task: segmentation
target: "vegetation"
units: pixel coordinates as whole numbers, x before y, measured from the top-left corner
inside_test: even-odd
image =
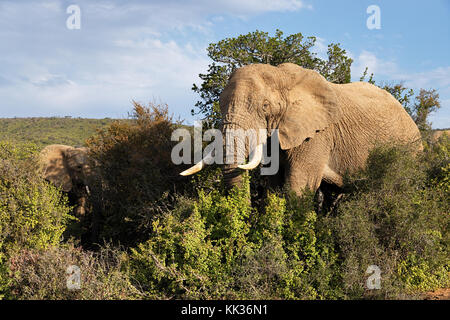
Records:
[[[114,121],[111,119],[93,119],[50,117],[52,118],[6,118],[0,119],[0,139],[18,143],[32,143],[41,148],[47,145],[54,144],[62,144],[74,146],[83,146],[86,139],[96,132],[97,129],[107,126]]]
[[[335,212],[319,215],[314,211],[313,194],[308,193],[301,199],[289,194],[272,193],[267,197],[264,209],[258,212],[248,201],[250,183],[226,196],[215,190],[209,193],[200,192],[197,199],[181,199],[176,208],[153,221],[154,235],[131,252],[131,259],[136,278],[152,298],[231,299],[321,299],[402,298],[424,291],[449,286],[449,217],[448,186],[442,187],[449,178],[442,175],[441,161],[445,158],[448,163],[448,153],[431,162],[427,156],[418,160],[414,155],[400,147],[381,146],[371,153],[367,168],[346,179],[351,189],[344,197]],[[366,286],[366,268],[371,265],[378,265],[382,271],[381,290],[370,291]],[[448,148],[448,141],[441,148]]]
[[[107,128],[100,130],[87,141],[92,157],[99,163],[98,181],[101,185],[92,187],[93,193],[92,200],[101,220],[100,237],[110,239],[128,245],[147,238],[151,225],[152,218],[170,207],[173,200],[170,196],[176,191],[183,192],[182,180],[178,173],[179,169],[171,160],[171,151],[176,142],[171,141],[172,131],[182,124],[173,122],[166,105],[151,105],[146,107],[134,102],[134,109],[129,120],[119,120],[114,122]]]
[[[127,255],[116,248],[106,246],[102,247],[96,252],[87,251],[70,243],[58,246],[50,246],[47,250],[27,249],[22,249],[10,257],[9,262],[10,278],[7,298],[34,300],[99,300],[136,299],[144,297],[143,293],[131,284],[129,274],[127,270]],[[67,271],[70,266],[76,266],[80,268],[80,285],[83,290],[68,290],[67,281],[69,276]]]
[[[25,209],[12,211],[11,207],[2,211],[2,259],[1,266],[2,294],[11,299],[132,299],[138,298],[176,299],[326,299],[397,298],[414,297],[421,292],[449,285],[449,177],[449,138],[444,138],[418,158],[400,147],[381,146],[371,152],[367,168],[346,179],[348,189],[335,210],[319,214],[314,211],[313,193],[307,193],[302,198],[283,192],[270,192],[261,210],[249,203],[249,177],[241,189],[234,189],[228,196],[221,190],[199,190],[197,196],[176,196],[172,208],[166,207],[152,217],[146,239],[120,249],[115,245],[101,245],[93,252],[85,250],[69,241],[60,242],[69,210],[55,188],[38,179],[26,184],[17,177],[16,182],[26,188],[41,186],[39,199],[54,206],[36,210],[32,205],[36,200],[18,197]],[[81,268],[82,289],[73,291],[66,288],[66,268],[75,264]],[[382,271],[381,290],[368,290],[365,284],[368,276],[365,272],[369,265],[378,265]],[[13,152],[3,147],[2,159],[30,160],[28,151]],[[19,177],[35,172],[29,167],[23,167],[14,173]],[[8,188],[9,199],[21,194],[16,188]],[[32,237],[24,237],[22,230],[27,224]],[[134,207],[139,210],[147,205],[143,202]],[[135,224],[136,235],[141,232],[139,225]]]
[[[33,249],[42,250],[54,245],[58,245],[65,229],[69,216],[70,209],[67,205],[67,199],[63,197],[60,191],[46,182],[41,178],[37,169],[36,152],[36,147],[31,145],[17,146],[1,141],[0,146],[0,298],[3,294],[3,290],[10,284],[9,270],[7,261],[16,252],[21,249]]]

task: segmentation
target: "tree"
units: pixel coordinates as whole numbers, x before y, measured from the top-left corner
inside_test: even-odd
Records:
[[[305,68],[316,70],[328,80],[335,83],[350,83],[350,67],[353,60],[346,56],[346,51],[339,47],[339,44],[330,44],[327,51],[328,59],[324,60],[318,57],[312,50],[316,42],[316,37],[305,37],[300,33],[284,36],[282,31],[277,30],[273,37],[266,32],[256,31],[233,38],[227,38],[215,43],[211,43],[207,49],[208,55],[213,61],[209,66],[207,73],[198,75],[203,81],[200,86],[194,84],[192,90],[199,94],[201,100],[194,104],[198,111],[192,110],[192,114],[203,114],[206,119],[216,122],[220,120],[219,103],[219,97],[231,74],[234,70],[245,65],[256,63],[270,64],[276,66],[283,63],[289,62],[297,64]]]
[[[381,88],[387,91],[397,99],[411,116],[413,116],[413,112],[410,106],[411,98],[414,94],[414,93],[413,89],[412,89],[405,87],[403,82],[399,82],[401,83],[393,84],[385,84],[381,86]]]
[[[413,106],[413,118],[420,130],[431,130],[431,124],[428,119],[428,116],[433,112],[437,111],[441,107],[439,99],[439,95],[435,89],[426,90],[421,88],[419,94],[415,98],[415,102]]]

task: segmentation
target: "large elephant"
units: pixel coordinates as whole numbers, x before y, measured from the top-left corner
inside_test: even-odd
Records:
[[[77,148],[65,145],[48,145],[40,153],[40,162],[44,178],[59,188],[63,191],[68,193],[70,204],[75,206],[74,211],[75,215],[81,217],[86,214],[87,199],[89,192],[89,181],[92,171],[92,162],[89,157],[87,148]]]
[[[318,73],[291,63],[285,63],[276,67],[264,64],[257,64],[245,66],[234,71],[220,97],[220,106],[223,118],[223,132],[225,137],[228,129],[267,129],[269,135],[272,129],[277,129],[281,152],[280,159],[283,182],[300,196],[306,187],[316,191],[322,182],[342,187],[344,175],[364,166],[370,150],[376,142],[396,142],[410,144],[418,151],[422,148],[420,133],[415,123],[396,99],[386,91],[368,83],[360,82],[345,84],[332,84]],[[242,170],[256,168],[262,160],[262,144],[266,142],[266,137],[258,137],[258,145],[254,150],[248,164],[240,165],[236,163],[225,165],[224,178],[232,185],[239,183]],[[181,174],[188,175],[200,170],[207,161],[203,160]],[[249,156],[248,147],[236,151],[245,157]]]

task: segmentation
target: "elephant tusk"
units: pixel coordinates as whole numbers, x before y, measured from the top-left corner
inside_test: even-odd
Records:
[[[202,170],[205,165],[205,161],[206,161],[212,158],[212,152],[206,156],[199,162],[190,168],[180,173],[180,175],[185,176],[191,175],[196,173]]]
[[[85,189],[88,195],[92,194],[91,193],[89,188],[86,184]]]
[[[238,165],[239,168],[245,170],[250,170],[255,168],[259,165],[262,160],[263,152],[263,144],[261,143],[262,144],[258,144],[252,153],[248,163],[244,165]]]

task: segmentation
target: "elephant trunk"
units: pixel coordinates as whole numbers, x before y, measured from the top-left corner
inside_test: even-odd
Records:
[[[242,182],[242,177],[243,171],[238,166],[245,160],[248,155],[247,149],[249,149],[245,147],[245,137],[241,135],[233,135],[232,132],[242,128],[237,125],[232,123],[224,124],[222,131],[224,138],[224,150],[223,154],[225,155],[223,171],[223,177],[225,185],[229,190],[236,186],[240,187]],[[243,145],[244,147],[238,147]]]

